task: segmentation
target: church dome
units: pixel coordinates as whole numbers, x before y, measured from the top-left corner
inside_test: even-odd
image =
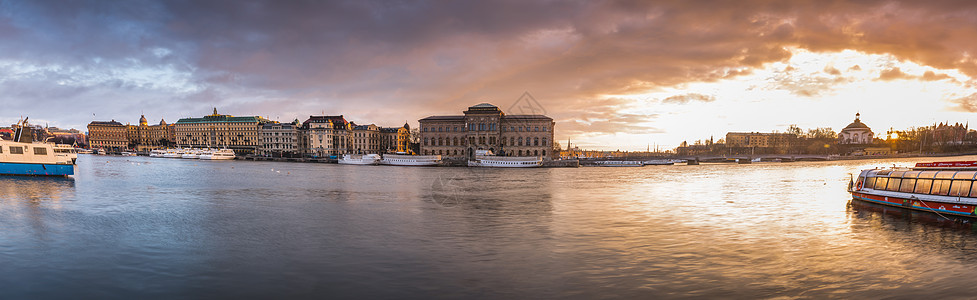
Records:
[[[869,127],[865,124],[860,121],[860,113],[856,113],[856,116],[854,121],[844,128],[845,129],[869,129]]]
[[[139,121],[139,124],[142,125],[147,125],[148,123],[148,122],[144,115],[141,115],[141,117]]]

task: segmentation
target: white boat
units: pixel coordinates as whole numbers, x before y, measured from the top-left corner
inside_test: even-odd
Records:
[[[342,164],[359,165],[375,165],[379,163],[381,158],[378,154],[344,154],[343,157],[338,160],[338,163]]]
[[[188,159],[198,159],[201,152],[201,150],[199,149],[185,149],[184,153],[181,156],[181,158]]]
[[[199,155],[199,159],[206,160],[231,160],[236,158],[234,151],[230,149],[222,149],[216,150],[207,151]]]
[[[75,149],[78,154],[93,154],[93,151],[89,149],[79,148],[75,148]]]
[[[150,157],[155,157],[159,158],[164,157],[165,153],[166,155],[166,150],[158,149],[156,150],[151,150],[149,156]]]
[[[542,164],[542,158],[533,156],[531,157],[507,156],[494,156],[491,151],[485,150],[477,150],[476,152],[475,159],[468,161],[468,167],[488,167],[511,168],[521,168],[540,167]]]
[[[16,129],[14,136],[15,141],[5,140],[0,140],[0,175],[28,175],[61,176],[73,175],[74,166],[70,158],[56,154],[54,143],[48,143],[32,142],[32,133],[24,120],[22,126]]]
[[[180,149],[167,149],[165,153],[164,153],[162,157],[167,158],[181,158],[184,153],[184,150]]]
[[[645,165],[645,163],[641,161],[598,161],[594,163],[598,166],[607,167],[641,167]]]
[[[137,156],[137,154],[133,152],[121,152],[121,155],[124,156]]]
[[[428,155],[424,156],[416,155],[408,155],[386,154],[382,156],[381,164],[387,165],[408,166],[437,166],[441,161],[441,155]]]
[[[676,162],[675,161],[667,159],[658,159],[654,160],[648,160],[643,162],[644,165],[672,165]]]
[[[75,164],[77,157],[78,152],[73,146],[65,144],[54,144],[54,151],[55,155],[63,158],[69,161],[73,164]]]

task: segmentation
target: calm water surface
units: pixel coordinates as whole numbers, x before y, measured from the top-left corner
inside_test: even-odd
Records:
[[[746,165],[654,166],[635,168],[518,169],[425,168],[233,161],[207,161],[82,155],[73,179],[0,177],[0,299],[77,298],[426,298],[670,298],[831,297],[860,298],[946,296],[967,297],[977,294],[977,231],[970,225],[945,221],[931,215],[853,203],[845,190],[850,174],[867,167],[912,164],[916,159],[837,162],[770,163]]]

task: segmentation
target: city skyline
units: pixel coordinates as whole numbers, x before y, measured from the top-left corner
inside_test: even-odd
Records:
[[[785,3],[764,1],[627,3],[623,2],[414,2],[393,4],[385,2],[175,2],[129,1],[121,3],[88,1],[68,3],[0,1],[0,102],[5,104],[0,122],[13,123],[21,116],[62,128],[82,128],[93,119],[134,123],[141,113],[153,122],[205,115],[213,106],[230,115],[258,115],[283,122],[321,114],[341,114],[354,121],[391,127],[435,115],[455,114],[459,109],[485,101],[506,110],[528,91],[556,122],[555,140],[598,150],[644,150],[650,144],[673,148],[679,144],[740,131],[785,131],[791,123],[803,128],[830,127],[838,132],[860,111],[862,120],[878,133],[947,121],[965,123],[977,109],[976,19],[972,17],[977,4],[951,1],[906,2],[886,1]]]

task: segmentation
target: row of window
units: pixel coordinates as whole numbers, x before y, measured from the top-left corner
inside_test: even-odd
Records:
[[[864,188],[901,192],[936,195],[962,197],[977,197],[977,189],[972,190],[973,180],[957,179],[929,179],[874,177],[869,177],[864,180]]]
[[[528,137],[525,138],[521,137],[510,137],[507,145],[505,137],[500,139],[501,145],[520,146],[547,146],[547,138],[541,138],[537,137],[532,139]],[[465,139],[456,137],[452,138],[444,138],[438,137],[437,139],[433,138],[423,138],[423,146],[465,146]],[[495,137],[478,137],[478,144],[488,144],[492,145],[496,144]],[[469,144],[475,144],[475,137],[469,137]]]
[[[540,156],[541,153],[543,157],[546,156],[546,150],[542,150],[542,152],[539,150],[526,150],[525,153],[522,149],[517,151],[509,151],[505,153],[498,153],[501,154],[505,154],[511,156],[521,156],[525,155]],[[458,153],[464,153],[464,149],[460,152],[457,150],[425,150],[422,152],[426,155],[461,155]]]
[[[546,132],[547,130],[546,126],[537,126],[533,127],[529,126],[512,126],[508,127],[502,126],[500,131],[507,132],[505,131],[514,132],[528,132],[532,131],[537,132]],[[470,123],[468,126],[468,131],[496,131],[496,123]],[[422,132],[458,132],[460,127],[464,131],[464,127],[453,126],[455,127],[444,127],[440,126],[430,128],[426,127],[422,128]]]
[[[6,151],[10,154],[24,154],[25,147],[19,146],[8,146]],[[47,152],[48,153],[46,148],[39,147],[35,147],[34,146],[33,151],[35,155],[47,155]],[[0,147],[0,154],[4,153],[3,147]]]

